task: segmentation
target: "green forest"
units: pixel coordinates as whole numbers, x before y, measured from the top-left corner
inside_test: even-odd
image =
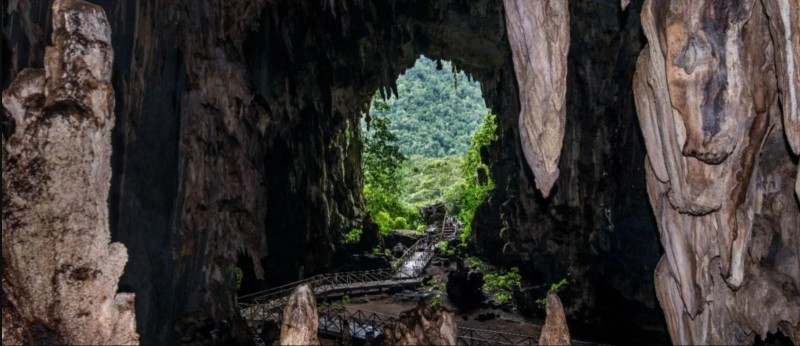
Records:
[[[414,66],[397,78],[397,96],[386,100],[387,108],[371,109],[370,116],[390,119],[389,130],[398,135],[398,142],[401,153],[407,156],[416,155],[427,157],[461,156],[468,148],[471,136],[489,111],[485,105],[479,83],[471,80],[462,72],[455,73],[450,62],[441,61],[441,68],[437,69],[437,62],[422,55]]]
[[[489,170],[480,160],[480,149],[496,139],[495,118],[484,105],[479,83],[470,80],[461,72],[455,74],[449,62],[442,61],[440,70],[435,61],[421,56],[414,67],[398,78],[398,97],[385,100],[376,93],[372,103],[368,119],[362,123],[362,135],[365,146],[363,159],[365,194],[368,212],[384,234],[394,229],[413,229],[421,231],[424,227],[418,214],[419,207],[436,202],[444,202],[451,214],[457,214],[466,227],[461,239],[469,237],[470,225],[475,210],[493,187],[491,180],[479,182],[477,176],[478,169]]]

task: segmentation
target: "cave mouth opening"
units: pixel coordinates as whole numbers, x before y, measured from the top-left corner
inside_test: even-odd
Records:
[[[362,152],[363,192],[366,202],[366,211],[378,226],[382,235],[386,236],[397,230],[409,230],[421,233],[429,226],[430,220],[423,220],[422,208],[443,204],[448,215],[461,219],[468,226],[478,205],[493,187],[486,163],[481,159],[480,150],[496,139],[496,118],[486,106],[479,83],[447,60],[431,59],[421,54],[413,66],[398,77],[396,94],[384,94],[377,90],[370,103],[370,110],[363,115],[359,130],[363,144]],[[351,229],[344,235],[344,244],[355,242],[361,233],[362,229]]]
[[[286,37],[287,22],[272,22],[270,18],[326,18],[330,15],[321,9],[268,6],[262,16],[260,28],[248,35],[244,43],[244,60],[249,80],[270,117],[265,133],[265,157],[269,163],[269,171],[265,177],[266,193],[266,256],[260,261],[266,275],[264,280],[257,280],[249,256],[240,255],[237,264],[244,273],[238,293],[243,294],[259,291],[330,271],[338,261],[337,253],[345,234],[361,226],[367,214],[363,191],[361,127],[362,115],[369,110],[376,90],[383,90],[383,94],[397,93],[397,81],[401,73],[412,67],[421,54],[434,61],[447,61],[480,83],[479,97],[496,116],[498,141],[494,145],[496,153],[507,147],[518,148],[517,122],[519,111],[519,100],[505,28],[502,2],[493,2],[479,6],[470,2],[441,5],[437,0],[423,3],[387,5],[380,3],[364,3],[366,16],[349,16],[346,21],[329,20],[303,22],[303,36]],[[485,176],[494,175],[490,164],[483,171]],[[307,42],[288,44],[291,39]],[[319,44],[334,41],[335,45]]]

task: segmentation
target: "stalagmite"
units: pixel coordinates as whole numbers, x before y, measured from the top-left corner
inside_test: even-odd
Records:
[[[394,325],[385,327],[384,332],[386,336],[384,343],[387,345],[455,345],[457,340],[457,326],[453,314],[439,307],[432,307],[421,302],[418,306],[401,314],[398,320]]]
[[[280,335],[280,345],[320,345],[317,335],[319,322],[316,302],[314,294],[308,285],[301,285],[296,288],[289,298],[283,313],[283,318]]]
[[[647,170],[648,191],[658,224],[665,253],[656,271],[656,292],[667,319],[672,342],[683,344],[732,344],[751,343],[757,333],[763,337],[780,329],[798,342],[797,328],[800,324],[800,297],[796,293],[800,283],[799,249],[800,211],[792,191],[797,165],[792,162],[782,131],[791,143],[799,128],[793,117],[797,112],[793,91],[797,86],[797,76],[790,66],[796,59],[796,41],[781,38],[781,33],[797,28],[797,8],[792,12],[789,2],[758,0],[741,1],[722,6],[713,1],[646,0],[642,12],[642,24],[649,43],[640,55],[634,80],[634,91],[638,113],[648,155]]]
[[[546,302],[546,317],[545,324],[542,329],[539,340],[539,345],[569,345],[571,344],[569,332],[562,304],[556,293],[551,291],[547,293]]]
[[[108,198],[111,173],[111,130],[114,124],[114,93],[110,82],[113,53],[110,46],[110,28],[104,12],[100,7],[78,0],[56,0],[53,5],[53,46],[47,47],[44,59],[44,69],[27,69],[22,71],[3,94],[3,104],[17,124],[14,133],[3,143],[2,162],[3,191],[2,212],[3,293],[3,343],[138,344],[133,304],[134,296],[130,293],[117,293],[119,279],[128,258],[125,245],[110,242],[108,207]]]
[[[544,196],[548,196],[559,174],[558,163],[563,143],[566,114],[565,102],[567,82],[567,55],[570,41],[569,34],[569,15],[567,0],[522,1],[504,0],[508,38],[512,52],[521,105],[519,120],[520,137],[525,158],[534,173],[537,187]]]

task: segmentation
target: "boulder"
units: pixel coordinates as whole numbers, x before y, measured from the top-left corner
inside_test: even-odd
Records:
[[[439,203],[430,204],[423,207],[419,209],[419,213],[424,222],[428,225],[433,225],[435,224],[440,225],[444,218],[447,213],[447,210],[444,203],[439,202]]]
[[[474,307],[485,299],[482,288],[484,282],[482,273],[465,268],[461,268],[450,272],[448,278],[446,289],[450,302],[460,309],[469,309]]]

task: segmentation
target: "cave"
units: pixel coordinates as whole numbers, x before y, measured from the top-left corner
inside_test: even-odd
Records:
[[[122,343],[173,344],[193,339],[179,326],[198,319],[231,325],[231,343],[247,342],[249,332],[237,307],[234,267],[243,268],[242,291],[256,291],[327,272],[333,265],[343,231],[359,225],[366,218],[359,123],[377,89],[384,95],[397,95],[396,79],[422,55],[447,61],[479,82],[487,105],[497,117],[497,139],[481,156],[496,187],[476,211],[469,246],[496,266],[519,267],[525,280],[548,285],[569,274],[575,284],[560,294],[571,332],[578,338],[607,343],[752,343],[776,334],[800,343],[800,182],[797,178],[800,143],[800,68],[800,4],[787,0],[747,0],[735,5],[711,0],[549,0],[541,2],[434,0],[405,1],[109,0],[12,1],[4,3],[2,45],[3,139],[3,343]],[[56,139],[45,128],[71,129]],[[53,250],[54,258],[29,253]]]

